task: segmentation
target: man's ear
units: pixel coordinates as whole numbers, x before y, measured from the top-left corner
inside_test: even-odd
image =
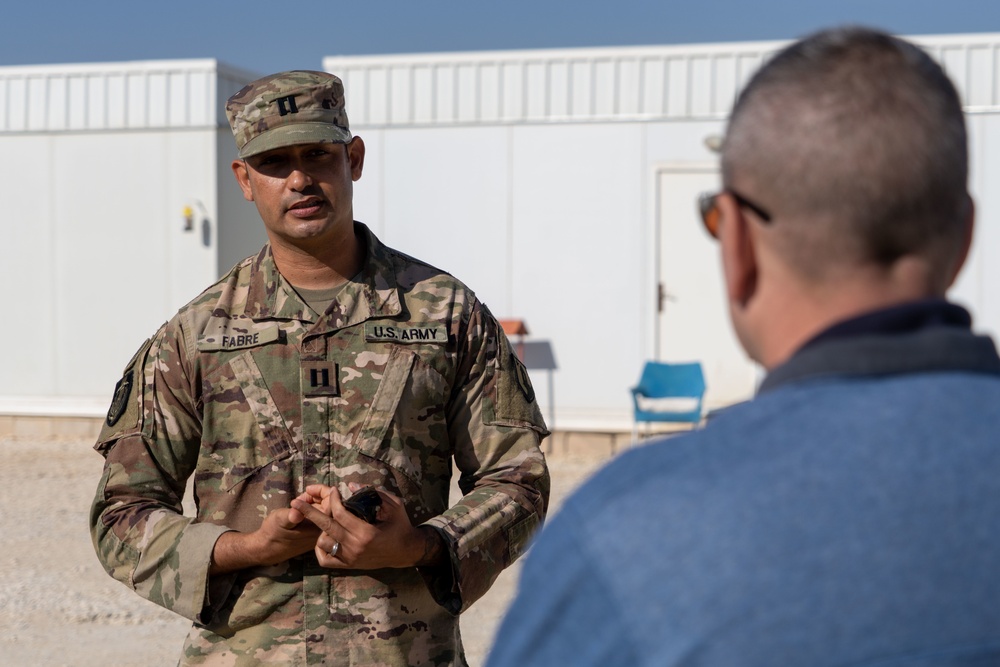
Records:
[[[958,253],[955,258],[951,271],[947,277],[948,281],[945,289],[951,286],[954,282],[965,263],[970,252],[974,234],[975,220],[975,203],[971,196],[972,195],[968,195],[968,212],[964,223],[962,245]]]
[[[361,177],[363,170],[365,154],[365,145],[363,141],[360,137],[356,136],[347,144],[346,148],[351,167],[352,181],[358,181]]]
[[[745,307],[756,293],[758,280],[758,269],[756,251],[751,224],[734,198],[726,193],[721,193],[717,201],[720,215],[719,238],[728,299],[734,306]]]
[[[250,184],[248,167],[243,159],[237,159],[232,162],[231,167],[235,177],[246,201],[254,201],[253,193]]]

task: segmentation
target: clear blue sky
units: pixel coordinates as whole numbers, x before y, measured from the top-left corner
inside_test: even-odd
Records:
[[[795,38],[825,26],[850,22],[875,26],[900,34],[932,34],[1000,31],[1000,0],[490,0],[388,0],[257,2],[220,2],[216,0],[114,0],[87,2],[63,0],[21,0],[6,8],[0,26],[0,65],[110,61],[207,57],[262,73],[294,68],[318,68],[325,55],[662,44]]]

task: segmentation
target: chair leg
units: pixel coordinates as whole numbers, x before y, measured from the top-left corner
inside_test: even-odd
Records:
[[[630,447],[635,447],[638,443],[638,420],[633,420],[632,436],[630,444]]]

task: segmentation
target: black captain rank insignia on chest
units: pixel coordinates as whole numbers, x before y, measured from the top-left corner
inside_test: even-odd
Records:
[[[303,397],[327,397],[340,396],[338,366],[335,362],[327,361],[314,361],[302,360],[300,366],[300,385]]]

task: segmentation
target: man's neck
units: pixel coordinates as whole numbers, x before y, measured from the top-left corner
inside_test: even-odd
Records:
[[[366,250],[363,240],[359,239],[353,230],[338,242],[318,244],[293,244],[277,239],[271,239],[272,253],[276,266],[283,277],[294,286],[307,289],[318,290],[335,287],[344,283],[359,272],[363,266]]]
[[[782,291],[770,292],[773,297],[762,312],[760,329],[763,335],[758,337],[757,360],[769,370],[783,363],[811,339],[839,322],[873,311],[923,299],[943,296],[920,261],[903,260],[889,270],[858,268],[823,285],[797,290],[791,281],[786,282]]]

